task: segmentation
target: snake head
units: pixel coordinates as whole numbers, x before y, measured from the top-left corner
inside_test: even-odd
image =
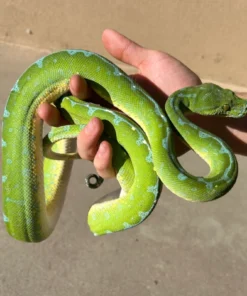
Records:
[[[221,99],[222,103],[220,113],[219,115],[222,115],[227,117],[238,118],[244,117],[247,113],[247,100],[241,98],[236,95],[233,91],[225,89],[223,92]]]
[[[199,109],[198,113],[204,115],[215,115],[219,116],[237,118],[244,117],[247,113],[247,100],[241,98],[236,95],[233,91],[228,89],[224,89],[217,85],[209,83],[203,85],[198,87],[200,91],[199,95],[196,99],[197,108],[193,108],[196,113]],[[203,106],[203,108],[198,108],[198,106]]]

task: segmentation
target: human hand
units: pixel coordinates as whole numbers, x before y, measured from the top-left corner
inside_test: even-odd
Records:
[[[187,67],[175,58],[164,52],[148,49],[141,46],[115,31],[111,30],[105,30],[102,36],[102,40],[105,47],[110,54],[118,60],[134,67],[137,69],[137,73],[131,76],[163,107],[165,102],[165,98],[175,91],[183,87],[201,84],[199,77]],[[81,158],[89,160],[93,162],[98,174],[104,179],[114,177],[115,173],[112,163],[112,149],[109,143],[104,141],[99,144],[99,139],[103,131],[103,122],[97,118],[93,118],[77,137],[77,144],[78,152]],[[85,79],[76,75],[70,79],[70,90],[73,95],[81,99],[89,99],[95,103],[99,103],[99,98],[94,94],[92,98],[92,91],[88,88]],[[59,126],[65,123],[58,110],[50,104],[46,103],[41,105],[38,111],[39,116],[48,124],[52,126]],[[102,106],[102,99],[100,103]]]

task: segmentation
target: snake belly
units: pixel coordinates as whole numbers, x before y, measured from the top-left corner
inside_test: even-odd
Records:
[[[83,50],[66,50],[51,54],[39,60],[26,70],[16,83],[12,89],[4,111],[2,133],[2,157],[3,211],[4,221],[10,235],[19,240],[37,242],[46,239],[54,229],[62,208],[73,160],[69,157],[71,149],[71,138],[75,137],[93,115],[105,121],[105,129],[109,132],[110,138],[115,138],[129,156],[118,165],[117,175],[123,189],[120,198],[99,204],[93,205],[88,214],[88,222],[91,230],[95,235],[99,235],[124,230],[139,224],[149,215],[156,203],[159,193],[159,178],[165,186],[178,196],[191,201],[207,201],[220,197],[231,189],[237,177],[237,161],[230,148],[222,140],[187,121],[182,111],[185,107],[202,114],[207,108],[207,104],[212,104],[216,115],[239,117],[246,115],[246,103],[229,92],[211,84],[205,84],[201,86],[183,89],[176,92],[167,100],[165,112],[148,93],[118,67],[105,58],[95,53]],[[44,157],[43,151],[48,145],[42,138],[42,122],[36,114],[37,108],[44,102],[52,103],[69,91],[69,78],[76,73],[83,76],[95,91],[105,93],[105,98],[114,106],[126,114],[127,116],[89,104],[84,104],[75,98],[67,96],[62,100],[61,107],[68,112],[72,120],[71,125],[57,129],[57,140],[50,134],[50,141],[59,141],[55,144],[56,152],[65,157],[52,158]],[[176,157],[173,147],[173,131],[175,127],[188,143],[210,166],[210,173],[205,177],[193,176],[182,167]],[[231,103],[224,103],[226,113],[217,111],[222,107],[221,100],[217,101],[220,106],[216,106],[214,98],[229,98]],[[121,149],[117,149],[116,159],[121,157]],[[51,131],[56,135],[56,128]]]

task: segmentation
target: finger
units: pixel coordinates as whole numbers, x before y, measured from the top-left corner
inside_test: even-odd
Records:
[[[121,61],[137,68],[139,68],[142,63],[147,59],[149,54],[149,50],[143,47],[119,33],[114,30],[108,29],[104,30],[104,31],[102,35],[102,40],[104,45],[106,49],[112,56]]]
[[[112,166],[112,149],[111,145],[107,142],[105,141],[101,142],[101,143],[97,152],[94,159],[94,165],[98,174],[103,178],[106,179],[112,178],[115,176],[115,172]]]
[[[98,143],[104,127],[102,122],[100,119],[96,118],[92,118],[88,124],[86,126],[80,133],[77,138],[77,149],[78,153],[82,159],[91,160],[93,160],[97,152],[98,148]]]
[[[246,99],[247,99],[247,92],[235,92],[235,94],[241,98]]]
[[[87,84],[86,80],[82,77],[78,75],[73,75],[70,80],[70,90],[73,96],[77,97],[79,99],[84,100],[90,97],[91,93],[90,89]]]
[[[66,121],[61,115],[57,108],[46,102],[46,103],[41,104],[37,111],[38,114],[41,119],[45,121],[48,125],[56,127],[59,126],[66,124]]]

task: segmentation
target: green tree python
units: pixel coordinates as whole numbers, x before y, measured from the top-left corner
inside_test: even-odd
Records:
[[[188,201],[209,201],[222,196],[230,190],[236,181],[238,170],[236,157],[224,141],[189,121],[185,114],[188,111],[206,115],[228,116],[238,118],[246,115],[247,102],[237,96],[231,91],[210,83],[178,90],[169,97],[163,110],[153,98],[130,77],[109,60],[93,52],[82,50],[65,50],[50,54],[31,65],[17,81],[11,91],[3,114],[2,131],[2,163],[3,217],[8,233],[17,240],[32,242],[39,242],[47,238],[54,229],[62,209],[72,166],[73,160],[79,157],[73,149],[72,141],[84,127],[92,117],[99,117],[104,123],[104,134],[101,136],[113,145],[113,164],[122,190],[118,198],[95,204],[90,208],[88,215],[88,226],[95,235],[102,235],[128,229],[139,224],[147,218],[155,206],[160,193],[160,184],[164,184],[173,193]],[[193,176],[182,167],[177,158],[174,149],[173,132],[178,132],[187,144],[209,164],[210,172],[205,176]],[[91,88],[120,111],[115,111],[84,101],[79,100],[69,94],[69,81],[73,74],[78,74],[85,78]],[[43,139],[43,123],[37,114],[37,108],[44,102],[54,103],[68,121],[67,125],[52,129]]]

